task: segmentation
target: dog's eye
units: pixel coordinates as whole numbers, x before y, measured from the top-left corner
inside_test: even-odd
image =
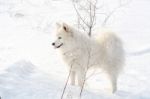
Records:
[[[58,37],[58,39],[62,39],[62,37]]]

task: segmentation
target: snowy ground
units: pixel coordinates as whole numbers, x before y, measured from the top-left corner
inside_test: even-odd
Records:
[[[75,20],[75,17],[70,17],[75,14],[75,13],[70,1],[68,0],[58,1],[60,0],[0,0],[0,96],[4,99],[60,99],[63,88],[68,74],[67,70],[57,52],[51,45],[54,38],[54,27],[56,21],[62,20],[67,22],[73,24]],[[124,71],[121,75],[119,79],[118,87],[119,87],[118,91],[113,95],[108,92],[108,84],[107,79],[104,78],[102,74],[94,76],[87,81],[86,87],[83,93],[83,99],[146,99],[150,99],[150,58],[150,27],[150,20],[149,22],[150,14],[150,1],[146,0],[133,0],[127,7],[116,14],[113,22],[109,26],[114,29],[123,40],[126,52],[126,66]],[[65,95],[66,99],[73,99],[78,97],[79,92],[79,88],[76,86],[68,86],[67,91]]]

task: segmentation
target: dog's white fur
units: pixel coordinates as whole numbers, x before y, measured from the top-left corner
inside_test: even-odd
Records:
[[[115,92],[117,89],[117,79],[120,72],[123,68],[124,60],[124,51],[123,49],[121,40],[114,34],[112,33],[103,33],[99,38],[95,39],[89,37],[78,31],[72,27],[64,23],[60,24],[57,24],[57,37],[58,39],[52,44],[56,47],[54,48],[59,48],[61,52],[61,54],[65,62],[68,64],[69,68],[69,70],[71,66],[71,84],[74,85],[76,76],[78,77],[78,83],[80,87],[82,86],[85,78],[86,72],[90,67],[100,68],[104,70],[108,75],[112,84],[112,92]]]

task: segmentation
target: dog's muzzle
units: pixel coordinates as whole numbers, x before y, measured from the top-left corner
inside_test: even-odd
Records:
[[[60,48],[63,44],[62,42],[60,45],[56,46],[55,43],[52,43],[52,45],[56,48]]]

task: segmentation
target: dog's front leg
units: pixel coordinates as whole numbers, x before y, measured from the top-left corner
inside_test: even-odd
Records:
[[[75,85],[75,77],[76,79],[75,75],[76,75],[75,71],[72,71],[70,76],[71,78],[71,85]]]
[[[77,77],[78,75],[78,85],[82,88],[85,80],[85,76],[86,76],[84,72],[83,71],[79,71],[81,72],[78,72]]]

